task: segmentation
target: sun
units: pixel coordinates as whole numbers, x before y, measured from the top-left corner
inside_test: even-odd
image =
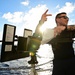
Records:
[[[45,31],[46,27],[45,26],[41,26],[40,28],[40,32],[44,33],[43,32]]]

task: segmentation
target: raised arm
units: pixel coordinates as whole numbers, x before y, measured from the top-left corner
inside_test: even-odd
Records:
[[[52,14],[47,14],[48,10],[48,9],[42,14],[41,19],[39,22],[39,23],[36,28],[35,33],[41,33],[40,30],[41,25],[42,26],[45,21],[47,21],[47,16],[52,16]]]
[[[33,35],[30,39],[28,45],[28,49],[27,47],[28,51],[31,51],[29,52],[31,56],[35,56],[36,52],[36,49],[37,51],[41,43],[42,37],[42,33],[40,32],[40,28],[45,21],[47,21],[47,16],[51,16],[51,14],[47,14],[48,10],[46,10],[43,14],[40,21],[39,20],[39,24],[37,26],[35,31]],[[34,60],[33,58],[31,59]],[[34,62],[35,62],[36,61],[34,61]]]

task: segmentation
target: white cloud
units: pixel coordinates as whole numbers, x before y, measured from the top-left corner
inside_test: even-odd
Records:
[[[23,35],[23,32],[24,28],[30,29],[33,30],[33,33],[41,17],[42,13],[44,13],[46,9],[48,9],[46,5],[37,5],[37,6],[29,10],[27,13],[23,12],[14,12],[13,14],[9,12],[3,15],[3,19],[4,18],[8,20],[8,22],[14,23],[17,27],[17,34],[19,35]],[[59,9],[58,7],[57,11],[58,9],[58,12],[64,11],[68,12],[69,13],[73,12],[75,8],[73,4],[69,2],[68,1],[65,5],[64,7],[63,5],[63,7]],[[55,15],[57,12],[55,13],[51,15],[53,16],[49,17],[48,18],[47,22],[44,23],[44,25],[47,29],[47,27],[51,28],[55,26],[55,18],[54,20]],[[56,6],[59,7],[59,6],[60,5]],[[49,12],[48,11],[48,13],[49,13]]]
[[[60,8],[59,4],[58,6],[57,4],[56,8]]]
[[[11,13],[9,12],[3,15],[3,18],[7,19],[9,23],[10,21],[11,25],[12,23],[17,26],[17,32],[15,32],[19,35],[23,35],[23,32],[24,28],[30,29],[34,31],[32,32],[34,32],[37,25],[43,13],[48,9],[46,5],[37,5],[37,6],[31,9],[26,13],[22,12],[17,12]],[[54,23],[55,19],[54,21],[54,16],[50,16],[52,17],[48,17],[47,23],[46,21],[43,26],[46,28],[48,27],[51,28],[55,26],[55,21]],[[48,11],[48,13],[49,13],[49,12]]]
[[[31,9],[26,13],[25,14],[23,17],[22,30],[25,28],[27,28],[33,30],[33,33],[35,29],[37,24],[38,24],[39,21],[43,12],[47,9],[46,5],[40,5],[36,6],[36,7]]]
[[[9,22],[14,23],[21,23],[23,18],[22,19],[23,13],[24,12],[14,12],[13,14],[9,12],[7,14],[6,12],[3,16],[3,18],[7,19]]]
[[[20,3],[23,4],[24,6],[28,6],[29,4],[29,0],[27,0],[23,2]]]
[[[34,31],[36,27],[36,26],[38,23],[40,19],[43,12],[47,9],[46,5],[39,5],[29,10],[27,13],[23,12],[17,12],[11,13],[9,12],[3,15],[3,18],[7,19],[9,23],[10,21],[11,25],[12,23],[17,26],[17,34],[22,35],[23,33],[24,28],[26,28],[30,29]]]
[[[62,12],[63,11],[67,13],[67,14],[72,13],[75,9],[75,5],[69,2],[67,2],[66,1],[65,6],[63,6],[60,10],[59,8],[59,12]]]

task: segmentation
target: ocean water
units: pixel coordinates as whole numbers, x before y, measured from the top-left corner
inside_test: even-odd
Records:
[[[53,55],[52,51],[51,46],[50,46],[46,44],[45,45],[41,45],[37,53],[37,56],[38,64],[35,64],[35,71],[34,68],[32,68],[31,64],[28,64],[28,61],[32,58],[28,57],[19,59],[10,61],[4,62],[1,63],[0,61],[0,75],[52,75],[52,70],[53,66],[52,62],[53,64],[52,59],[53,61]],[[75,51],[75,44],[73,44],[73,47]],[[37,74],[33,74],[35,72]],[[34,70],[34,72],[32,71]]]
[[[51,75],[52,74],[52,70],[53,66],[52,64],[53,54],[51,48],[52,47],[46,44],[45,45],[41,45],[37,53],[37,56],[38,64],[35,64],[35,68],[36,69],[32,68],[31,64],[28,64],[28,61],[32,58],[28,57],[19,59],[5,62],[3,62],[1,63],[0,61],[0,75],[33,75],[34,72],[32,71],[35,70],[36,75]]]

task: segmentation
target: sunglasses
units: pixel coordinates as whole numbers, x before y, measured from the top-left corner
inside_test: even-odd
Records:
[[[59,16],[61,17],[57,17],[59,18],[70,19],[66,16]]]

